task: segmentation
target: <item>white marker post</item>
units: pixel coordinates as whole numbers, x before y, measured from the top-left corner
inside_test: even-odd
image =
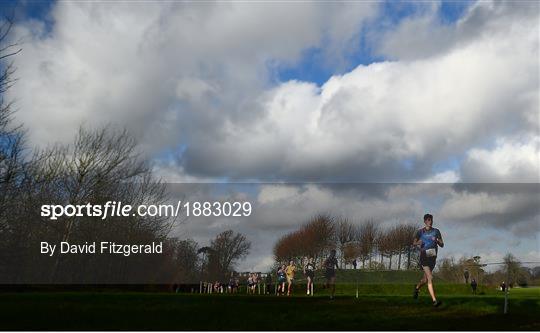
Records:
[[[508,291],[510,283],[509,280],[509,266],[507,263],[507,274],[505,286],[505,293],[504,310],[504,314],[507,314],[508,310]]]
[[[360,273],[356,273],[356,296],[357,300],[359,296],[359,281],[358,274]]]

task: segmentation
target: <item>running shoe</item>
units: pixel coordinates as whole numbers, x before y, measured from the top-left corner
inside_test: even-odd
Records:
[[[418,299],[419,291],[416,287],[415,285],[413,296],[414,299]]]
[[[442,303],[443,302],[437,300],[433,302],[433,306],[435,307],[439,307]]]

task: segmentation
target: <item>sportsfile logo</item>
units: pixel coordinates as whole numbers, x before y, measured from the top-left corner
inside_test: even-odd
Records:
[[[188,217],[193,216],[197,217],[201,216],[226,217],[249,217],[252,213],[252,205],[250,201],[239,202],[219,201],[211,202],[207,201],[203,202],[196,201],[192,202],[188,201],[185,202],[179,201],[174,205],[170,204],[148,205],[138,205],[134,211],[132,205],[122,204],[122,202],[108,201],[104,205],[87,203],[88,204],[71,205],[41,205],[41,217],[49,218],[49,220],[56,220],[60,217],[97,217],[103,220],[110,217],[127,217],[131,216],[148,217],[174,217],[183,216]]]

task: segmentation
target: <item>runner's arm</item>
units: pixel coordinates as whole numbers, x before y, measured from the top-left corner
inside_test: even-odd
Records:
[[[441,233],[440,235],[440,231],[437,236],[439,236],[436,239],[437,244],[442,248],[444,247],[444,243]]]

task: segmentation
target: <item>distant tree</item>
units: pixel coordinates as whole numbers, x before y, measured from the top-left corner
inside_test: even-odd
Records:
[[[378,234],[378,236],[376,239],[377,250],[380,256],[380,260],[381,264],[385,264],[383,262],[384,257],[389,257],[389,265],[388,269],[391,269],[391,258],[394,246],[392,238],[391,230],[387,229],[381,229]]]
[[[365,268],[366,261],[368,261],[368,266],[371,267],[371,261],[376,241],[379,233],[379,229],[373,220],[369,220],[360,225],[358,230],[358,234],[357,238],[359,242],[359,254],[362,261],[362,268]]]
[[[199,266],[200,266],[200,262],[197,251],[198,251],[198,244],[194,241],[190,239],[184,240],[179,240],[175,238],[172,238],[168,241],[173,252],[171,256],[172,258],[172,266],[173,264],[175,273],[174,282],[179,283],[188,283],[196,281],[200,271]]]
[[[473,278],[479,283],[481,283],[484,272],[482,264],[480,263],[481,257],[479,256],[475,256],[470,258],[461,258],[459,262],[461,269],[463,278],[465,278],[467,284],[468,282],[468,278],[472,279]],[[467,271],[468,277],[466,278],[465,276]],[[459,280],[455,282],[460,282]]]
[[[211,242],[210,247],[212,250],[209,254],[209,265],[213,275],[217,275],[216,277],[221,279],[228,275],[234,268],[234,266],[238,260],[242,259],[248,255],[251,247],[251,244],[243,234],[235,232],[231,230],[227,230],[217,235]]]
[[[539,279],[540,277],[540,266],[537,266],[532,269],[532,274],[534,279]]]
[[[322,263],[323,258],[328,254],[330,250],[335,248],[335,219],[328,214],[319,214],[313,218],[305,225],[305,229],[312,235],[313,243],[310,252],[314,253],[314,257],[319,258]]]
[[[435,275],[442,280],[446,282],[459,283],[462,279],[462,267],[459,263],[458,264],[452,256],[448,258],[443,258],[438,265],[438,270]]]
[[[81,127],[72,145],[57,146],[50,149],[46,160],[33,168],[34,188],[42,189],[34,193],[33,203],[51,203],[66,205],[83,205],[87,203],[103,205],[109,201],[120,202],[136,207],[140,205],[159,205],[166,202],[165,185],[153,178],[150,164],[140,156],[137,143],[126,130],[119,130],[110,126],[97,129],[88,129]],[[165,240],[174,221],[164,216],[146,216],[110,217],[105,220],[93,217],[81,217],[73,216],[60,218],[53,222],[40,217],[42,226],[49,226],[52,233],[47,237],[56,242],[67,242],[82,239],[86,241],[105,239],[126,243],[137,243],[155,240]],[[57,256],[51,272],[53,281],[59,271],[68,272],[70,265],[80,262],[81,258]],[[100,270],[101,274],[119,276],[111,270],[108,274]],[[109,267],[122,267],[116,265],[101,263]],[[122,275],[128,276],[135,273],[126,271]],[[104,257],[100,260],[118,260]]]
[[[277,263],[284,263],[293,260],[300,264],[305,257],[310,257],[320,264],[328,252],[336,246],[336,228],[334,220],[329,214],[320,214],[311,218],[298,229],[283,236],[274,244],[274,257]]]
[[[346,265],[351,264],[355,259],[359,257],[359,253],[360,247],[359,249],[359,244],[355,242],[349,242],[343,246],[343,258]]]
[[[345,248],[347,244],[355,240],[355,235],[357,232],[355,226],[348,221],[348,219],[340,217],[336,221],[336,239],[337,239],[340,252],[340,267],[342,267],[345,260]]]
[[[507,273],[508,278],[507,283],[510,286],[514,285],[517,281],[519,276],[521,265],[520,263],[514,255],[510,253],[507,253],[503,259],[503,260],[505,264],[505,269]]]
[[[508,253],[503,259],[505,266],[506,272],[508,279],[507,283],[510,287],[517,285],[523,286],[527,286],[531,278],[531,272],[526,268],[522,266],[520,261],[512,254]]]
[[[414,225],[406,224],[402,224],[397,226],[396,233],[395,235],[398,254],[399,255],[398,260],[398,269],[401,269],[402,263],[402,255],[407,255],[407,269],[410,269],[411,252],[413,249],[412,244],[412,240],[415,230],[416,232],[416,228]]]

